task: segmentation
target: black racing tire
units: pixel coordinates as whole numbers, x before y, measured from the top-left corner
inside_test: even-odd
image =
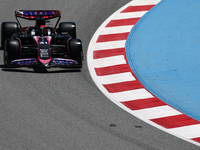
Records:
[[[18,40],[14,39],[6,39],[5,43],[4,54],[4,65],[8,67],[12,61],[13,60],[19,59],[20,53],[20,42]]]
[[[3,22],[1,25],[1,46],[4,50],[4,46],[6,39],[11,38],[12,35],[18,31],[18,23],[16,22]]]
[[[82,49],[82,43],[80,39],[71,39],[69,42],[69,57],[74,60],[78,62],[79,65],[82,65],[83,52]]]
[[[62,34],[68,33],[73,39],[76,39],[76,24],[73,22],[61,22],[59,25],[59,33]]]

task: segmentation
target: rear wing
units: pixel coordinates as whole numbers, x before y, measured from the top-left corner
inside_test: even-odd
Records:
[[[29,20],[36,20],[38,18],[44,18],[46,20],[54,18],[57,18],[58,16],[58,20],[55,26],[55,29],[61,17],[61,11],[59,10],[16,10],[15,13],[16,20],[17,20],[21,28],[21,25],[18,19],[17,19],[18,17],[21,18]]]

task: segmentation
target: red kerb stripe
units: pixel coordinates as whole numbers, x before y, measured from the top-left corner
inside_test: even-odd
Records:
[[[126,40],[129,34],[129,32],[125,33],[114,34],[100,35],[97,40],[97,43],[102,42],[116,41],[121,40]]]
[[[147,108],[156,107],[160,106],[167,105],[167,104],[156,97],[151,98],[145,99],[135,100],[124,102],[120,102],[123,104],[127,107],[132,110],[138,110]]]
[[[200,122],[190,117],[185,115],[186,114],[182,114],[180,115],[172,116],[160,118],[155,119],[151,119],[151,121],[155,122],[157,124],[169,129],[169,128],[173,128],[185,126],[197,124],[200,124]]]
[[[125,9],[122,11],[120,12],[123,13],[132,12],[143,11],[147,11],[151,9],[151,8],[155,6],[156,5],[144,5],[142,6],[130,6]]]
[[[124,65],[118,65],[106,67],[100,68],[95,68],[95,73],[96,71],[97,76],[101,76],[115,74],[127,72],[130,72],[130,69],[128,65],[126,64],[122,64]]]
[[[196,141],[196,142],[200,143],[200,137],[195,138],[191,139],[192,140]]]
[[[124,55],[125,51],[125,48],[118,48],[114,49],[110,49],[104,50],[93,51],[93,59],[95,59],[107,57],[115,56],[120,55]]]
[[[128,19],[124,19],[116,20],[112,20],[105,26],[108,27],[123,26],[130,25],[135,25],[140,18],[132,18]]]
[[[135,81],[129,81],[118,83],[110,84],[106,84],[102,85],[107,89],[108,92],[113,93],[125,91],[132,90],[136,89],[143,88],[143,85],[137,80]]]

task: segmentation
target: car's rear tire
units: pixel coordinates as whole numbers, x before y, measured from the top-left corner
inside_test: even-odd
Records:
[[[6,39],[5,43],[4,54],[4,65],[8,67],[12,61],[12,60],[19,59],[20,53],[20,44],[18,40],[14,39]]]
[[[4,50],[4,46],[6,39],[11,38],[12,35],[18,31],[18,23],[16,22],[3,22],[1,25],[1,46]]]
[[[82,43],[80,39],[73,39],[69,41],[69,57],[74,60],[78,62],[79,65],[82,65],[82,60],[83,54],[82,47]]]
[[[61,22],[59,25],[59,32],[60,34],[64,34],[69,33],[70,36],[74,39],[76,39],[76,24],[73,22]]]

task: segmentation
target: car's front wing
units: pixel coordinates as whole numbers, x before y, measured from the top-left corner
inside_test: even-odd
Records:
[[[49,63],[45,64],[41,63],[38,59],[32,58],[28,58],[24,59],[20,59],[14,60],[8,65],[14,66],[25,67],[31,67],[35,66],[42,67],[58,67],[75,68],[82,68],[82,64],[78,64],[78,62],[74,60],[70,59],[58,58],[53,58]]]

